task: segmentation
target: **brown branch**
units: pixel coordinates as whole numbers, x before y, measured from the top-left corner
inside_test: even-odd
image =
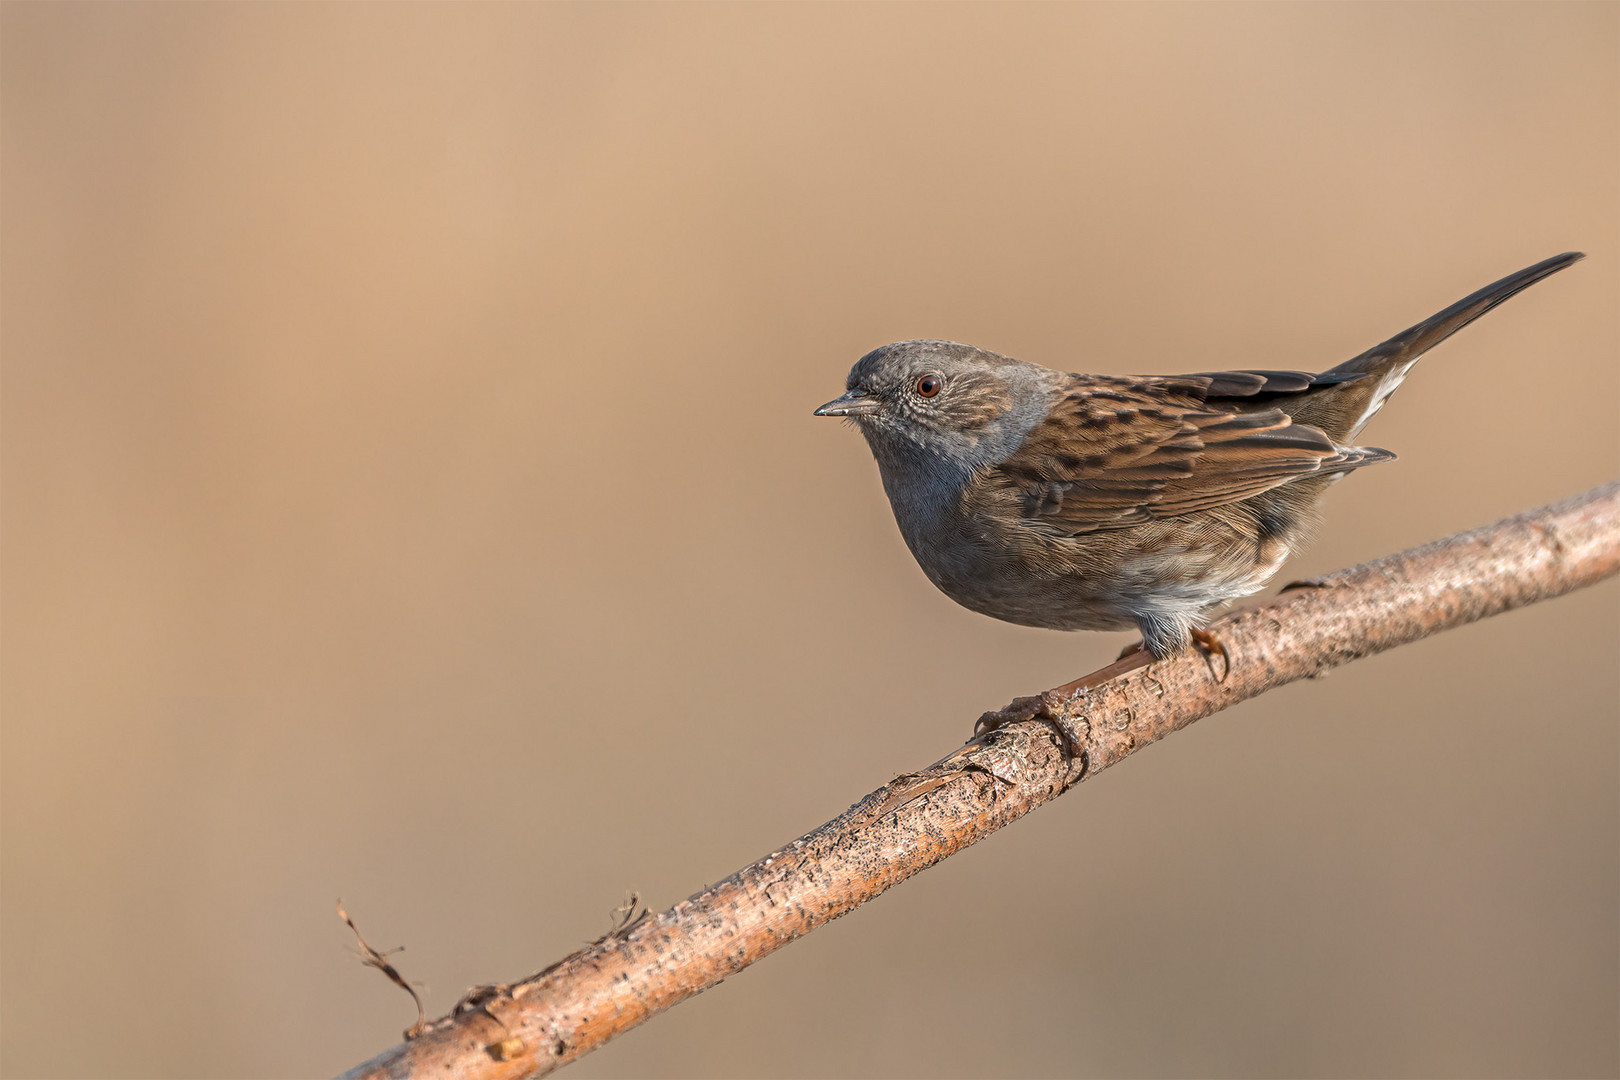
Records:
[[[642,916],[518,984],[481,988],[420,1035],[351,1070],[345,1077],[527,1077],[549,1072],[1000,828],[1082,780],[1181,727],[1267,690],[1447,629],[1584,587],[1620,571],[1620,482],[1563,502],[1329,576],[1261,606],[1232,613],[1216,626],[1233,660],[1223,682],[1200,655],[1184,656],[1047,698],[1078,745],[1074,754],[1048,723],[1027,719],[976,738],[923,773],[896,779],[820,828],[656,916]]]

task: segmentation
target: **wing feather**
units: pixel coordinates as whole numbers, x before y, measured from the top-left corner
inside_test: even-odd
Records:
[[[1142,379],[1070,375],[1049,417],[1031,431],[1015,454],[999,465],[984,471],[964,494],[968,500],[992,500],[1017,507],[1020,517],[1012,526],[1069,534],[1125,527],[1152,519],[1190,514],[1245,499],[1302,476],[1339,472],[1393,456],[1382,450],[1339,446],[1318,428],[1294,422],[1283,409],[1260,407],[1264,397],[1308,391],[1319,377],[1307,373],[1257,370]]]

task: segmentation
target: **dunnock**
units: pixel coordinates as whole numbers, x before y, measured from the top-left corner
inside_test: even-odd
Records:
[[[850,417],[868,440],[903,538],[931,582],[964,607],[1010,622],[1054,629],[1140,629],[1144,649],[1159,660],[1186,648],[1193,639],[1222,652],[1202,624],[1214,607],[1260,590],[1309,531],[1321,493],[1351,470],[1394,458],[1388,450],[1352,445],[1355,437],[1426,351],[1512,295],[1584,257],[1574,251],[1545,260],[1494,283],[1372,349],[1320,374],[1279,370],[1245,370],[1156,377],[1067,374],[957,343],[921,339],[883,346],[862,357],[849,372],[846,393],[815,410],[816,415]]]

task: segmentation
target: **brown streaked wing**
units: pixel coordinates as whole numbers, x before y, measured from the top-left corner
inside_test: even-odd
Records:
[[[1011,457],[979,478],[965,494],[968,499],[1004,501],[1013,494],[1025,522],[1069,534],[1124,527],[1152,518],[1187,514],[1247,498],[1295,477],[1335,466],[1352,467],[1351,459],[1319,429],[1294,423],[1279,409],[1240,411],[1204,403],[1204,392],[1218,377],[1203,374],[1149,380],[1075,376],[1050,417],[1035,428]],[[1261,390],[1269,373],[1256,373],[1254,393]]]
[[[1250,400],[1270,400],[1280,396],[1292,396],[1314,389],[1362,378],[1364,373],[1352,372],[1335,372],[1315,373],[1287,370],[1245,369],[1239,370],[1195,373],[1175,378],[1209,380],[1204,395],[1205,399],[1230,398],[1242,398]]]

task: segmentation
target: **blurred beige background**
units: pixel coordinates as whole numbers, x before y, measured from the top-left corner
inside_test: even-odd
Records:
[[[1620,183],[1620,8],[1613,4],[1287,5],[9,5],[3,8],[4,692],[3,1059],[6,1076],[296,1077],[337,1072],[393,1043],[413,1015],[404,996],[353,959],[336,896],[444,1012],[470,984],[519,978],[600,933],[629,888],[663,908],[954,746],[980,711],[1100,665],[1129,639],[1020,630],[955,608],[912,565],[856,432],[810,416],[867,348],[911,336],[955,338],[1066,369],[1141,372],[1333,364],[1507,272],[1571,247],[1592,257],[1492,314],[1429,357],[1365,437],[1402,455],[1333,492],[1322,537],[1288,577],[1344,566],[1570,495],[1616,476]],[[581,1062],[576,1076],[1597,1076],[1620,1070],[1620,845],[1614,584],[1376,657],[1213,718]]]

